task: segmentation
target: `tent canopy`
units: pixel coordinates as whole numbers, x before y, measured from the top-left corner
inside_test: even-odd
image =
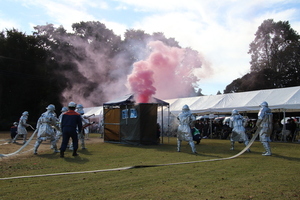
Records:
[[[189,106],[192,113],[200,114],[201,115],[213,113],[217,114],[220,113],[231,113],[232,109],[236,109],[240,112],[258,112],[260,108],[259,105],[264,101],[268,102],[269,108],[275,111],[296,112],[300,112],[300,86],[296,86],[298,87],[293,87],[274,89],[251,91],[247,92],[233,93],[218,95],[203,96],[183,98],[172,99],[166,100],[160,100],[153,97],[154,101],[161,105],[165,106],[170,105],[169,108],[165,108],[165,112],[168,112],[168,109],[171,113],[176,115],[181,112],[182,108],[185,104]],[[103,105],[119,105],[134,104],[133,94],[129,94],[119,99],[107,102]],[[85,115],[89,115],[93,114],[98,115],[102,115],[103,110],[102,106],[98,107],[85,108]]]
[[[184,98],[180,98],[176,100],[170,98],[170,112],[174,114],[178,114],[181,110],[183,105],[187,104],[189,106],[192,113],[202,114],[217,113],[231,113],[232,109],[236,109],[240,112],[258,112],[260,108],[259,106],[264,100],[268,103],[270,109],[275,110],[289,112],[300,112],[300,86],[292,87],[276,89],[261,90],[245,92],[217,95],[203,96]],[[169,99],[164,101],[169,102]]]
[[[93,115],[97,116],[102,116],[103,114],[103,106],[98,106],[100,107],[94,107],[84,108],[84,112],[85,114],[83,115],[88,116],[95,114]]]

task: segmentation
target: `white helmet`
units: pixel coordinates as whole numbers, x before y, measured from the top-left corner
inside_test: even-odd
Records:
[[[28,115],[29,115],[28,111],[24,111],[22,114],[23,116]]]
[[[187,111],[190,110],[188,105],[184,105],[182,108],[183,111]]]
[[[265,101],[261,103],[260,106],[261,107],[268,107],[268,103]]]
[[[49,104],[51,105],[48,105],[46,109],[51,111],[55,111],[55,106],[53,104]]]
[[[75,108],[76,107],[76,103],[74,102],[70,102],[68,105],[68,107],[72,107]]]
[[[232,110],[232,115],[237,115],[238,113],[239,112],[235,109]]]
[[[67,112],[68,110],[68,108],[64,106],[63,108],[62,106],[61,112]]]
[[[16,122],[14,122],[13,125],[17,126],[19,124]]]
[[[77,104],[76,109],[83,109],[83,105],[81,104]]]

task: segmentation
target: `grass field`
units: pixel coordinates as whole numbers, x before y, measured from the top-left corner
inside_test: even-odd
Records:
[[[262,156],[260,152],[264,150],[260,142],[255,141],[251,148],[251,153],[245,153],[236,158],[228,160],[153,167],[143,167],[125,170],[91,173],[75,174],[15,179],[0,180],[0,199],[97,199],[213,199],[300,199],[300,143],[290,143],[272,142],[271,147],[273,152],[273,156]],[[164,144],[149,146],[136,146],[98,142],[87,145],[88,150],[79,150],[80,157],[72,157],[70,152],[66,152],[65,158],[60,158],[58,154],[53,154],[50,149],[36,156],[32,155],[22,155],[8,159],[0,159],[0,178],[69,172],[91,171],[105,169],[111,169],[130,166],[163,164],[205,160],[230,157],[236,154],[244,148],[243,144],[236,144],[236,150],[230,151],[230,140],[203,139],[197,147],[198,155],[191,154],[190,146],[183,142],[182,152],[176,152],[176,138],[164,138]],[[89,139],[98,138],[99,134],[91,134]]]

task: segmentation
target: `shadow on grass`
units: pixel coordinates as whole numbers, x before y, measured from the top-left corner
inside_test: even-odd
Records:
[[[41,158],[52,159],[63,159],[68,162],[79,164],[84,164],[90,161],[89,160],[89,159],[78,156],[72,156],[72,152],[68,152],[64,154],[66,155],[65,156],[64,158],[60,158],[60,154],[58,153],[46,153],[35,155]]]
[[[278,158],[279,158],[287,160],[300,162],[300,158],[291,157],[283,156],[284,155],[274,154],[273,152],[272,156]]]
[[[73,156],[70,155],[70,157],[68,156],[63,157],[65,158],[61,158],[59,159],[64,159],[66,161],[72,163],[80,164],[84,164],[90,161],[89,160],[89,159],[81,157],[80,155],[78,156],[73,157]]]
[[[78,151],[80,154],[87,155],[92,155],[94,154],[87,149],[83,149]]]
[[[181,147],[181,151],[177,153],[177,149],[176,138],[172,140],[174,140],[169,143],[165,144],[153,145],[140,145],[142,144],[136,145],[120,143],[107,143],[105,144],[117,145],[118,147],[125,148],[129,148],[136,149],[135,151],[139,152],[143,152],[138,149],[145,150],[153,150],[162,152],[166,152],[172,154],[181,154],[194,155],[198,157],[209,158],[213,159],[216,158],[224,158],[232,156],[240,152],[239,150],[233,151],[230,150],[230,141],[228,141],[228,145],[227,147],[227,142],[223,141],[209,140],[207,140],[197,145],[194,146],[196,146],[197,154],[193,154],[190,145],[186,142],[182,142]],[[241,144],[239,148],[237,148],[241,150],[245,147]]]

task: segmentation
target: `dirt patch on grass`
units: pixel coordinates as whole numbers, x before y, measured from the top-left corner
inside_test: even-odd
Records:
[[[3,160],[22,157],[23,158],[33,155],[33,148],[36,141],[36,135],[35,135],[26,147],[25,147],[19,152],[13,155],[7,156],[5,155],[13,153],[17,151],[21,148],[23,147],[23,140],[22,138],[18,138],[15,143],[11,143],[10,134],[10,132],[0,132],[0,161]],[[100,136],[99,134],[90,134],[90,137],[84,141],[86,145],[88,148],[88,144],[96,143],[100,143],[104,141],[103,140]],[[50,149],[50,142],[49,140],[41,142],[43,143],[38,147],[38,154],[43,154],[43,152],[45,152],[54,151]],[[34,131],[29,131],[27,136],[27,140],[32,136],[33,132]],[[62,138],[57,143],[58,149],[61,145],[61,142]]]

